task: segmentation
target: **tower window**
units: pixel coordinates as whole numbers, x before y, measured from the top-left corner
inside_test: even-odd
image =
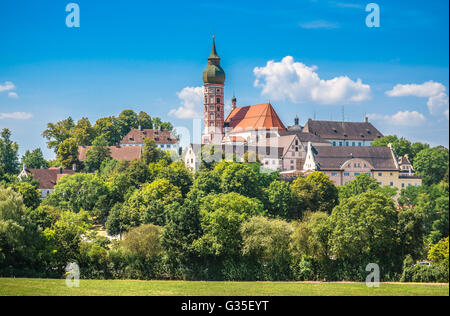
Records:
[[[221,103],[221,99],[219,98],[217,98],[217,103]]]

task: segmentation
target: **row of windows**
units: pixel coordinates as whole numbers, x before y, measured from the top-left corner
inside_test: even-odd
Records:
[[[347,172],[345,172],[344,175],[344,177],[350,177],[351,175],[351,173]],[[336,177],[339,175],[338,173],[334,172],[330,174],[331,176]],[[361,175],[361,173],[357,172],[356,172],[352,174],[356,177]],[[365,173],[370,176],[373,174],[369,173]]]
[[[348,146],[356,147],[356,146],[360,147],[364,145],[363,144],[362,142],[339,142],[333,141],[333,146],[337,147],[337,146],[341,147],[345,146],[349,147]]]
[[[383,173],[378,173],[377,175],[380,177],[384,176],[383,175]],[[392,177],[393,175],[394,177],[394,173],[391,172],[391,173],[388,174]]]
[[[220,98],[216,98],[216,103],[218,104],[222,104],[222,99]],[[211,96],[210,101],[209,103],[213,104],[214,102],[214,97],[212,97]],[[205,97],[205,103],[208,103],[208,100],[206,96]]]
[[[160,144],[159,147],[161,148],[165,148],[169,149],[178,147],[176,145],[166,144]]]
[[[214,90],[214,88],[208,89],[209,88],[205,88],[205,92],[211,94],[215,93],[213,92],[219,93],[217,94],[221,94],[222,92],[220,88],[217,88],[215,92]]]

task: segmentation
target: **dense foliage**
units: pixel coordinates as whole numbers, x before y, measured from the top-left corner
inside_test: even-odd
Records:
[[[266,173],[257,162],[205,162],[195,174],[150,142],[146,143],[142,160],[129,162],[112,160],[106,148],[116,132],[124,134],[128,125],[138,122],[146,127],[162,123],[127,111],[117,120],[109,118],[102,119],[92,128],[86,119],[75,124],[69,120],[56,123],[46,134],[51,135],[49,144],[59,151],[65,164],[78,163],[71,148],[81,142],[90,142],[92,146],[83,172],[61,178],[52,193],[42,201],[36,182],[28,178],[18,179],[17,144],[11,141],[9,132],[4,132],[0,144],[1,181],[0,186],[0,276],[62,277],[67,263],[78,262],[83,278],[96,278],[222,280],[345,280],[364,281],[367,274],[365,268],[370,263],[378,263],[382,272],[382,280],[421,282],[448,282],[449,189],[448,176],[435,174],[446,166],[440,159],[445,150],[424,148],[414,155],[416,168],[433,179],[424,187],[408,187],[400,192],[384,187],[365,174],[338,189],[324,173],[314,172],[290,182],[283,180],[278,173]],[[25,154],[23,161],[37,167],[47,167],[38,150]],[[439,151],[432,169],[423,163],[429,150]],[[90,132],[102,130],[101,137]],[[430,264],[416,264],[427,259]],[[105,238],[106,233],[117,238]],[[404,148],[402,139],[397,146]]]

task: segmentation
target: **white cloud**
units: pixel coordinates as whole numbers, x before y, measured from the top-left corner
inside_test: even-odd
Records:
[[[1,83],[0,86],[0,93],[2,92],[11,91],[16,89],[15,85],[11,82],[6,82],[2,85]]]
[[[390,115],[370,114],[368,116],[371,120],[383,122],[388,125],[399,126],[418,126],[422,125],[427,121],[424,115],[416,111],[401,111],[391,116]]]
[[[423,98],[429,98],[427,103],[430,114],[437,116],[444,115],[448,120],[449,98],[446,92],[446,87],[441,83],[430,81],[422,84],[404,84],[406,85],[399,84],[395,86],[392,90],[386,92],[387,95],[391,97],[404,97],[411,96]]]
[[[255,83],[255,87],[262,88],[262,94],[268,96],[274,100],[289,100],[295,103],[313,102],[321,104],[346,104],[352,102],[361,102],[371,98],[371,86],[364,84],[359,78],[356,82],[345,76],[336,77],[330,80],[322,80],[315,71],[317,70],[317,66],[309,67],[300,62],[295,62],[293,57],[287,55],[281,62],[269,61],[265,67],[258,67],[253,70],[256,77]]]
[[[27,120],[32,118],[34,116],[30,113],[22,112],[16,112],[12,113],[0,113],[0,120],[4,119],[21,120]]]
[[[440,94],[441,92],[445,92],[447,90],[443,84],[431,81],[422,84],[399,84],[395,86],[392,90],[386,92],[387,95],[393,97],[401,97],[412,96],[426,98]]]
[[[169,115],[180,119],[184,119],[203,118],[202,110],[203,106],[203,97],[204,99],[203,87],[186,87],[181,91],[177,93],[178,96],[181,101],[182,105],[178,109],[174,109],[170,110]]]
[[[15,92],[9,92],[8,95],[9,98],[11,98],[15,99],[19,98],[18,94]]]
[[[327,21],[323,20],[314,20],[316,21],[304,22],[299,23],[299,25],[301,28],[308,29],[335,29],[340,27],[341,26],[337,23]]]
[[[447,113],[447,119],[448,117],[449,101],[449,97],[446,93],[442,92],[437,95],[433,96],[430,97],[427,103],[429,110],[432,115],[440,115],[443,113]]]

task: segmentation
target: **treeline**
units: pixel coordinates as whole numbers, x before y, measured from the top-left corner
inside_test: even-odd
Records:
[[[48,148],[53,149],[57,156],[57,160],[52,164],[66,168],[71,168],[74,164],[81,167],[81,163],[78,160],[78,146],[90,146],[97,143],[103,146],[112,146],[117,144],[133,129],[141,128],[148,129],[173,130],[172,124],[168,122],[164,122],[158,117],[153,118],[145,112],[136,113],[132,110],[124,110],[117,117],[113,116],[98,119],[93,126],[88,118],[82,118],[77,123],[70,117],[65,120],[54,123],[48,123],[47,129],[41,134],[47,141]]]
[[[383,281],[448,282],[448,245],[449,215],[448,150],[438,149],[448,156],[441,167],[447,170],[439,178],[435,177],[432,184],[421,187],[409,187],[399,192],[390,187],[382,187],[365,173],[346,186],[336,187],[326,175],[316,172],[289,183],[280,179],[279,174],[266,172],[259,163],[238,163],[234,162],[202,163],[200,171],[194,174],[150,142],[146,142],[142,160],[130,162],[113,160],[104,155],[105,144],[95,143],[92,153],[94,163],[84,172],[62,178],[55,187],[55,191],[42,201],[35,180],[28,178],[19,180],[10,167],[13,160],[18,164],[17,145],[10,140],[10,134],[4,131],[0,145],[0,166],[9,172],[0,185],[0,275],[11,277],[62,277],[67,263],[78,262],[83,278],[222,280],[293,280],[364,281],[367,274],[365,268],[370,263],[379,264]],[[111,235],[122,235],[123,239],[111,241],[97,232],[105,230]],[[430,267],[414,263],[427,259],[432,262]],[[434,171],[440,160],[434,159]]]

